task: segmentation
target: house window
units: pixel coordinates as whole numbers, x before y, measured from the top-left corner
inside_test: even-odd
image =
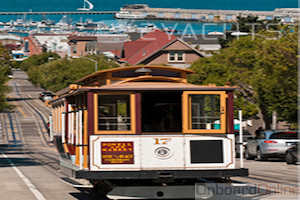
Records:
[[[175,60],[176,53],[174,52],[170,52],[169,57],[170,62],[171,61],[175,61],[176,59]]]
[[[185,60],[185,56],[184,52],[179,52],[173,51],[169,53],[169,57],[168,62],[184,62]]]
[[[177,60],[180,61],[184,61],[183,56],[183,52],[178,52],[177,55]]]
[[[73,48],[73,53],[76,54],[77,52],[77,47],[75,45]]]

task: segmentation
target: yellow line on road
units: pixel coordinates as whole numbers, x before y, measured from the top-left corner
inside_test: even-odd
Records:
[[[15,104],[17,108],[23,116],[24,117],[28,116],[26,114],[19,105],[15,102],[13,103]]]

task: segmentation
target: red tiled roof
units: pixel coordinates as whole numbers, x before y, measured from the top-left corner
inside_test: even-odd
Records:
[[[109,51],[111,52],[118,57],[121,57],[121,52],[117,50],[112,50],[114,51]]]
[[[126,61],[125,58],[120,58],[122,59],[118,59],[119,61],[124,62]]]
[[[125,42],[124,46],[125,58],[128,63],[132,65],[136,65],[137,64],[142,60],[152,55],[156,52],[172,42],[177,39],[177,37],[172,35],[170,35],[162,31],[158,30],[154,30],[143,37],[135,41],[127,42]]]

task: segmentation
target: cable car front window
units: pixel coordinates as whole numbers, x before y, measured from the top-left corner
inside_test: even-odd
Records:
[[[196,94],[194,95],[190,95],[191,116],[190,127],[192,129],[220,129],[220,122],[221,118],[220,111],[220,95],[209,94]]]
[[[126,131],[131,129],[130,103],[130,96],[128,95],[99,95],[98,98],[98,130],[115,130]]]

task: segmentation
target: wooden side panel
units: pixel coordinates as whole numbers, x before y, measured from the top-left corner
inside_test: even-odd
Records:
[[[233,92],[229,92],[228,94],[227,107],[228,108],[227,111],[227,118],[228,122],[227,123],[228,127],[227,131],[229,132],[227,133],[234,133],[234,122],[233,124],[234,116],[234,104],[233,99],[234,101]]]
[[[141,112],[141,93],[136,93],[135,96],[135,101],[136,117],[136,134],[140,134],[142,133],[142,129],[141,122],[142,124],[141,120],[142,122],[141,117],[142,119]]]
[[[89,134],[94,134],[95,130],[94,132],[94,111],[95,113],[94,108],[94,94],[92,92],[88,92],[87,95],[87,102],[88,118],[88,134],[91,135]]]

